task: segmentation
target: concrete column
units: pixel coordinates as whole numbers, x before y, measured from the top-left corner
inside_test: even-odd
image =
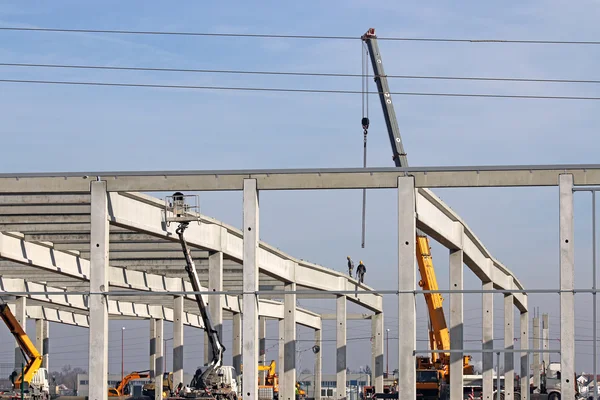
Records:
[[[280,319],[278,323],[278,335],[279,339],[278,348],[278,365],[279,385],[279,394],[284,393],[285,387],[285,381],[283,378],[284,374],[285,354],[285,341],[284,334],[285,328],[284,319]]]
[[[242,333],[243,344],[242,348],[244,364],[249,367],[244,370],[244,388],[243,399],[248,400],[258,400],[258,377],[257,373],[258,357],[258,296],[252,292],[257,292],[259,279],[258,268],[259,215],[259,200],[256,179],[244,179],[243,194],[243,286],[244,292],[243,296]]]
[[[26,304],[27,302],[25,297],[17,297],[16,299],[15,310],[14,315],[22,329],[26,332],[26,319],[27,321],[26,312]],[[21,351],[20,347],[15,340],[15,369],[20,373],[22,367],[26,362]]]
[[[314,374],[314,396],[315,400],[320,400],[321,398],[322,369],[322,329],[315,329],[315,345],[319,346],[321,350],[315,355]]]
[[[494,293],[483,293],[482,308],[482,341],[482,350],[490,350],[494,348]],[[482,357],[483,391],[482,396],[483,400],[493,400],[493,386],[494,366],[493,353],[489,352],[483,352]],[[482,285],[482,290],[493,290],[493,282],[487,282]]]
[[[206,332],[204,332],[203,337],[203,357],[204,365],[206,366],[210,362],[210,358],[209,353],[210,352],[209,345],[209,340],[208,336]]]
[[[347,367],[346,358],[347,345],[346,324],[347,311],[346,296],[338,296],[336,302],[336,341],[337,345],[336,358],[336,370],[337,374],[336,383],[336,399],[346,399],[346,387],[347,375],[346,371]]]
[[[155,370],[156,379],[155,380],[155,400],[162,400],[163,385],[163,381],[162,377],[163,373],[164,358],[164,321],[161,319],[156,319],[155,322],[156,347]]]
[[[372,316],[372,338],[373,336],[372,365],[371,369],[372,371],[372,383],[375,387],[376,393],[383,393],[384,352],[384,317],[383,313],[377,313]]]
[[[533,384],[539,391],[540,385],[540,374],[541,370],[540,365],[540,352],[533,352]],[[540,350],[540,322],[539,317],[534,317],[532,325],[533,325],[533,350]]]
[[[514,350],[514,295],[504,295],[504,346],[506,350]],[[512,400],[514,397],[514,353],[510,352],[504,352],[504,366],[505,388],[505,400]]]
[[[520,369],[521,383],[520,392],[521,394],[520,399],[524,400],[528,399],[528,395],[530,387],[529,380],[529,357],[528,353],[521,353],[520,358]],[[520,314],[520,345],[521,349],[529,349],[529,327],[528,325],[529,321],[529,317],[528,312],[524,312]]]
[[[266,317],[259,317],[259,363],[262,365],[266,365]],[[266,376],[267,372],[265,371],[259,371],[259,377],[261,385],[265,385]]]
[[[241,373],[242,361],[242,315],[239,313],[234,313],[232,323],[232,334],[233,338],[232,343],[232,349],[233,367],[235,368],[236,372]]]
[[[36,319],[36,348],[43,358],[42,364],[41,368],[48,368],[48,321],[41,319]]]
[[[223,291],[223,252],[214,252],[209,255],[209,273],[208,290],[214,292]],[[207,298],[207,307],[210,313],[214,328],[218,333],[220,338],[222,337],[223,313],[223,295],[210,295],[205,297]],[[212,350],[207,344],[206,349],[212,355]],[[207,335],[205,334],[206,343],[208,341]]]
[[[542,331],[542,350],[549,350],[549,314],[542,314],[542,325],[541,323]],[[546,352],[541,354],[542,359],[546,367],[550,362],[550,353]]]
[[[559,209],[560,255],[560,291],[572,291],[574,287],[574,233],[573,196],[573,175],[562,173],[559,177]],[[574,292],[560,292],[560,333],[561,375],[561,398],[573,399],[575,395],[575,386],[573,382],[575,371],[574,321]]]
[[[183,382],[184,376],[184,369],[183,371],[184,362],[184,296],[175,296],[174,300],[173,331],[173,386],[176,387],[179,383]]]
[[[45,320],[42,322],[43,328],[42,351],[43,361],[42,366],[47,369],[49,370],[49,322]]]
[[[101,292],[108,292],[109,229],[108,216],[108,200],[105,181],[92,181],[91,186],[91,225],[90,248],[90,281],[89,288],[92,293],[89,297],[89,361],[88,372],[90,385],[89,390],[89,400],[105,400],[108,395],[107,377],[108,373],[108,298],[101,294],[95,294]]]
[[[463,293],[458,292],[449,294],[450,304],[450,316],[449,320],[450,346],[452,350],[464,349],[464,326],[463,303]],[[456,400],[463,399],[463,352],[450,352],[450,400]],[[463,278],[464,274],[463,261],[463,249],[454,249],[450,251],[449,267],[450,289],[459,290],[463,290]],[[462,230],[461,228],[461,248],[462,246]],[[458,226],[462,228],[462,225]]]
[[[284,294],[284,347],[285,351],[284,358],[284,392],[280,392],[280,400],[295,400],[296,368],[296,294]],[[295,291],[297,287],[295,283],[285,284],[284,291]]]
[[[398,384],[399,398],[406,400],[416,400],[416,370],[414,352],[416,348],[416,298],[415,293],[402,293],[402,291],[416,291],[416,266],[415,262],[416,242],[416,213],[414,177],[405,176],[398,178],[398,256],[399,263],[398,288],[400,292],[398,296],[399,307],[398,318],[399,345],[398,354],[398,365],[399,373]]]
[[[150,333],[149,354],[149,362],[150,378],[154,378],[155,376],[156,349],[156,326],[155,319],[150,319],[149,322]]]

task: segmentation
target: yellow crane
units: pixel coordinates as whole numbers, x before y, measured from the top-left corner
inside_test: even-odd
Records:
[[[398,124],[390,93],[387,77],[384,71],[381,57],[374,28],[371,28],[361,37],[367,46],[383,112],[389,138],[393,153],[393,161],[397,167],[408,167],[407,156],[403,146]],[[450,338],[443,310],[443,299],[440,293],[424,293],[430,321],[429,337],[431,350],[450,350]],[[428,237],[421,230],[417,230],[416,237],[416,254],[421,278],[419,285],[425,290],[439,290],[431,255]],[[449,383],[449,352],[439,353],[432,351],[431,362],[425,357],[417,357],[417,366],[433,365],[439,372],[443,379]],[[463,370],[465,374],[474,374],[474,367],[470,364],[471,356],[463,356]],[[365,161],[366,159],[366,141],[369,124],[369,117],[363,116],[362,123],[364,133]]]
[[[24,367],[22,372],[12,379],[13,384],[15,389],[23,388],[24,391],[30,392],[33,398],[49,398],[49,388],[47,372],[42,366],[43,358],[30,339],[6,303],[0,304],[0,317],[4,322],[15,339],[27,362]]]

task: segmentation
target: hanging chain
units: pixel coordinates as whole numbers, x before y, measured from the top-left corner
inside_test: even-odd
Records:
[[[361,42],[362,66],[362,111],[363,117],[361,121],[363,130],[363,168],[366,168],[367,164],[367,138],[369,123],[368,112],[369,114],[368,103],[368,50],[365,45]],[[365,248],[366,224],[366,189],[363,187],[362,200],[362,230],[361,247]]]

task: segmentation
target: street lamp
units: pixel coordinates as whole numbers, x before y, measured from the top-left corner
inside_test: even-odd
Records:
[[[389,377],[389,334],[390,328],[386,329],[386,377],[390,378]]]
[[[121,365],[122,369],[121,374],[121,382],[123,381],[124,377],[124,333],[125,327],[122,327],[122,344],[121,361]]]

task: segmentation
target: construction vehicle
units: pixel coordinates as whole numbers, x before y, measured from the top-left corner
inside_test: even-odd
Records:
[[[396,167],[408,167],[407,155],[404,150],[387,79],[385,74],[374,28],[370,28],[362,37],[367,47],[381,104]],[[443,310],[443,299],[440,293],[424,293],[429,315],[429,332],[430,348],[432,352],[431,361],[424,359],[419,362],[423,364],[431,363],[431,368],[438,371],[443,382],[449,385],[450,352],[439,353],[438,350],[450,350],[450,337]],[[428,238],[425,233],[417,228],[416,237],[416,256],[421,278],[419,285],[422,289],[434,291],[439,289],[432,260]],[[463,356],[463,374],[474,374],[474,367],[471,363],[471,356]],[[363,116],[362,123],[365,139],[365,153],[366,151],[366,140],[369,123],[368,117]],[[427,390],[422,383],[417,382],[417,392]]]
[[[145,371],[136,371],[132,372],[125,376],[122,380],[118,382],[116,386],[108,388],[108,397],[120,397],[129,394],[129,383],[134,380],[139,379],[146,379],[150,377],[150,371],[149,370]]]
[[[273,359],[269,365],[258,364],[258,397],[262,400],[275,400],[279,398],[279,384],[278,375],[276,372],[276,363]],[[241,364],[242,372],[239,376],[243,380],[243,364]]]
[[[561,373],[560,369],[561,367],[560,362],[551,362],[547,365],[542,362],[542,372],[540,375],[540,388],[531,387],[532,391],[531,398],[536,400],[542,398],[541,394],[549,400],[561,400]],[[577,383],[576,376],[575,374],[573,379],[575,390],[575,397],[579,398],[579,389]]]
[[[186,196],[180,192],[176,192],[171,196],[172,202],[166,201],[165,219],[167,223],[172,222],[180,222],[176,231],[180,241],[186,262],[186,269],[193,289],[196,302],[200,312],[209,342],[209,347],[212,357],[208,364],[202,367],[198,367],[189,385],[179,392],[179,396],[190,398],[214,400],[237,400],[238,394],[238,387],[237,374],[233,366],[222,366],[223,354],[225,350],[218,332],[214,327],[208,310],[200,292],[201,285],[194,262],[192,258],[190,249],[184,237],[185,230],[189,227],[189,223],[193,221],[200,223],[200,212],[192,213],[189,204],[186,204]]]
[[[7,303],[2,303],[0,306],[0,316],[17,342],[26,363],[23,367],[20,374],[15,370],[10,376],[14,391],[21,391],[26,394],[33,400],[48,400],[50,396],[50,389],[47,369],[41,367],[43,361],[43,357],[33,344],[16,318],[12,313]]]
[[[173,384],[173,372],[164,372],[163,375],[163,398],[169,397],[173,395],[175,391]],[[142,395],[147,397],[154,398],[155,396],[155,378],[150,382],[143,385],[142,391]]]
[[[416,362],[416,379],[417,393],[420,399],[426,400],[440,399],[443,388],[443,382],[441,374],[432,364],[429,357],[417,357]]]

